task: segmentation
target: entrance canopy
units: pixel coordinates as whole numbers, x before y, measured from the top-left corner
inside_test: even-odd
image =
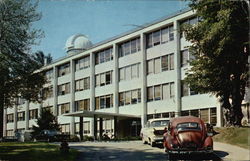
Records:
[[[92,117],[105,118],[112,118],[117,117],[119,119],[136,118],[141,118],[140,115],[136,115],[124,114],[112,113],[108,112],[104,112],[90,111],[77,111],[79,112],[68,113],[63,115],[63,116],[67,116],[82,117],[89,117],[94,118]]]

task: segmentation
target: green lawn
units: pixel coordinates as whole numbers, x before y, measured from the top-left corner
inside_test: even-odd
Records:
[[[70,152],[67,154],[61,154],[59,148],[59,146],[46,143],[29,143],[9,142],[2,142],[4,143],[0,143],[0,160],[4,160],[19,161],[74,161],[77,156],[78,152],[74,149],[70,149]]]
[[[250,148],[250,129],[249,127],[244,127],[240,128],[232,127],[224,128],[225,127],[221,128],[215,128],[214,130],[220,134],[216,135],[213,137],[214,141],[226,143],[233,145],[235,145],[248,149]]]

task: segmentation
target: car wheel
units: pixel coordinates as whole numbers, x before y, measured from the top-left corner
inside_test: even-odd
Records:
[[[169,160],[176,160],[176,156],[173,154],[169,153],[168,156],[169,154]]]
[[[156,143],[152,141],[150,141],[150,145],[153,147],[155,147]]]

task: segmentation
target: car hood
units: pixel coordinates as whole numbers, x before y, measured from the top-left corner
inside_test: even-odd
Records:
[[[192,144],[196,144],[194,145],[199,146],[202,144],[203,139],[201,131],[179,131],[181,132],[177,132],[177,140],[179,144],[183,147],[187,147]]]

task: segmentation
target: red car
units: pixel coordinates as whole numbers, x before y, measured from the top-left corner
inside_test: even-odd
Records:
[[[181,117],[173,118],[170,122],[166,133],[164,133],[164,143],[163,143],[165,150],[169,155],[169,159],[175,156],[175,154],[185,154],[202,153],[209,154],[213,152],[213,142],[212,138],[213,134],[200,118],[195,117],[191,116],[183,116],[185,117]]]

